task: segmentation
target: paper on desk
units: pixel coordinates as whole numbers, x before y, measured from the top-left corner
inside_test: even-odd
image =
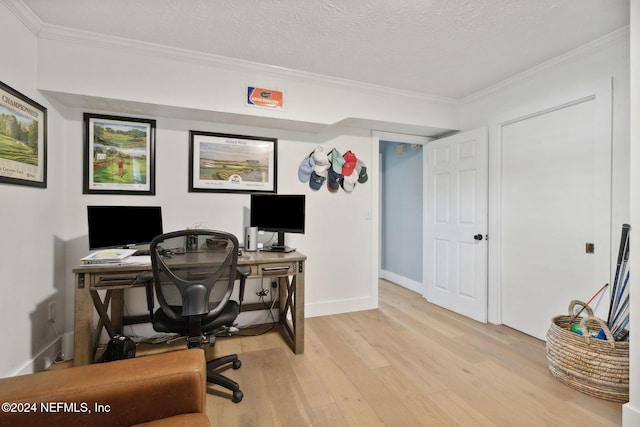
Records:
[[[120,263],[123,265],[151,265],[151,257],[147,255],[135,255],[129,257],[125,259]]]

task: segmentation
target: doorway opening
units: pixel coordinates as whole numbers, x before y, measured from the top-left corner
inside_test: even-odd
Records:
[[[431,139],[417,136],[385,134],[379,138],[379,174],[380,178],[379,191],[379,231],[378,277],[392,282],[423,295],[424,291],[423,272],[423,199],[424,171],[423,146]]]

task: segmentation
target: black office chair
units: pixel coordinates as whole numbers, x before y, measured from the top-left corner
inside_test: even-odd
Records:
[[[177,333],[187,337],[189,348],[202,348],[207,340],[213,346],[216,336],[221,334],[230,335],[235,320],[239,314],[244,293],[245,281],[250,269],[237,266],[239,246],[237,238],[231,234],[214,230],[197,229],[173,232],[160,235],[153,239],[150,246],[150,251],[153,273],[153,286],[147,283],[147,297],[154,330],[166,333]],[[233,354],[207,361],[207,380],[228,389],[232,392],[232,402],[239,403],[244,395],[236,382],[222,375],[219,371],[231,366],[238,370],[242,364],[237,355]],[[240,282],[239,303],[230,299],[237,277]],[[153,288],[161,308],[153,312]]]

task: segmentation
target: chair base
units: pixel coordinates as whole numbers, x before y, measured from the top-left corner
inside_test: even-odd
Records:
[[[232,402],[237,403],[243,399],[243,394],[238,383],[223,375],[218,371],[230,367],[225,365],[231,364],[231,367],[235,370],[240,368],[242,364],[237,354],[232,354],[207,361],[207,381],[211,383],[219,385],[231,391],[232,393]]]

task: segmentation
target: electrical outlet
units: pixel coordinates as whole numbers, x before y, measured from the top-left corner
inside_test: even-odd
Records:
[[[57,302],[53,301],[48,304],[48,320],[51,321],[55,320],[56,314],[56,303]]]

